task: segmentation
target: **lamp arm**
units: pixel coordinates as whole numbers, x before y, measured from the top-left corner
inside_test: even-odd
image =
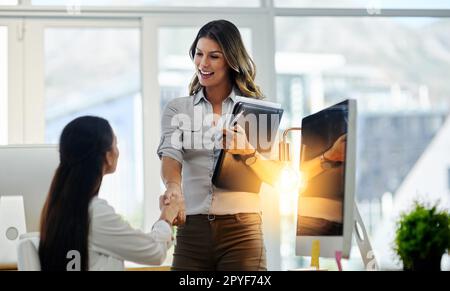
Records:
[[[289,143],[286,142],[288,132],[296,130],[297,131],[301,131],[301,127],[291,127],[286,129],[285,129],[282,134],[282,140],[279,144],[279,160],[282,161],[290,161],[290,148]]]
[[[291,131],[300,131],[303,129],[300,127],[291,127],[289,128],[288,128],[283,131],[282,138],[283,143],[286,143],[287,134]]]

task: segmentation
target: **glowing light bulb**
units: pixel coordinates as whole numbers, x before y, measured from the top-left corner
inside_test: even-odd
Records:
[[[276,184],[276,188],[281,192],[279,193],[296,193],[299,189],[303,182],[302,176],[299,170],[295,170],[290,164],[287,164],[282,170],[280,174]]]

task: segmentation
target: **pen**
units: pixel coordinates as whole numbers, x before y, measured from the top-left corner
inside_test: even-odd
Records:
[[[244,111],[245,110],[241,110],[238,114],[236,114],[232,121],[231,120],[230,127],[234,127],[237,123],[238,119],[243,115]]]

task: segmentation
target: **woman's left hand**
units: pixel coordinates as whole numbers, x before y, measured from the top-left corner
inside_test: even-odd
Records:
[[[255,149],[249,142],[244,129],[241,126],[237,125],[231,129],[225,128],[223,130],[223,146],[226,151],[232,154],[243,155],[247,155],[255,153]]]

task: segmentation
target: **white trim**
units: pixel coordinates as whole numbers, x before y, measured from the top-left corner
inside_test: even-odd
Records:
[[[9,73],[8,71],[9,67],[8,63],[9,57],[8,36],[9,38],[9,25],[0,23],[0,30],[5,31],[5,40],[0,40],[0,145],[5,145],[8,141],[8,85]]]
[[[370,14],[368,9],[339,8],[338,8],[274,8],[275,16],[311,17],[316,17],[320,16],[329,17],[450,17],[450,9],[381,9],[379,13]]]
[[[170,7],[126,6],[117,7],[105,6],[81,6],[80,13],[70,14],[65,6],[28,6],[24,7],[20,6],[0,6],[0,16],[14,16],[37,17],[66,17],[64,18],[109,17],[115,18],[119,17],[138,18],[154,15],[168,14],[177,15],[181,14],[186,15],[195,14],[199,16],[205,15],[225,13],[225,14],[244,15],[251,15],[266,14],[270,8],[254,7],[255,8],[244,7]]]
[[[218,14],[239,15],[250,15],[255,16],[269,14],[276,16],[315,16],[338,17],[450,17],[450,9],[381,9],[380,13],[370,14],[367,9],[359,8],[273,8],[273,0],[263,0],[263,6],[259,7],[160,7],[138,6],[122,6],[118,7],[108,6],[81,6],[80,13],[68,13],[66,6],[39,6],[35,5],[25,6],[0,6],[0,17],[27,17],[66,18],[72,19],[83,18],[141,18],[151,16],[167,14],[176,15],[195,15],[197,16]]]
[[[149,229],[158,218],[159,208],[158,204],[160,192],[160,162],[156,153],[159,142],[160,130],[159,122],[160,118],[160,101],[159,94],[160,90],[158,80],[158,47],[157,40],[158,36],[156,23],[152,19],[144,18],[142,22],[141,43],[141,55],[142,97],[143,119],[143,138],[144,178],[144,228]]]
[[[19,19],[10,19],[6,20],[1,20],[0,23],[8,27],[8,98],[8,119],[7,123],[8,131],[8,144],[17,143],[23,143],[23,110],[22,112],[23,104],[23,82],[22,84],[24,67],[23,50],[24,50],[23,39],[21,39],[23,20]]]
[[[32,20],[27,20],[23,22],[25,35],[24,40],[24,57],[23,90],[23,126],[23,142],[27,144],[40,143],[44,143],[45,129],[45,99],[44,76],[44,39],[43,35],[44,27],[41,22],[37,22]]]
[[[44,28],[140,28],[141,23],[139,19],[85,19],[63,18],[58,18],[40,19],[34,18],[27,20],[32,24],[38,24]]]
[[[257,78],[256,82],[260,85],[268,101],[277,102],[276,91],[275,51],[275,28],[274,23],[275,19],[273,9],[269,9],[267,15],[258,19],[252,34],[253,40],[254,60],[257,67]],[[281,270],[281,249],[280,216],[280,195],[273,195],[278,192],[272,187],[266,184],[261,189],[261,207],[262,213],[264,238],[267,251],[267,260],[268,270]],[[273,4],[273,0],[264,0],[266,6],[270,8]]]
[[[343,258],[348,258],[350,255],[352,239],[352,235],[355,224],[355,220],[356,214],[354,214],[356,202],[356,164],[357,142],[357,101],[349,98],[348,103],[348,121],[346,150],[345,181],[344,214],[343,236],[344,242],[342,252]]]

